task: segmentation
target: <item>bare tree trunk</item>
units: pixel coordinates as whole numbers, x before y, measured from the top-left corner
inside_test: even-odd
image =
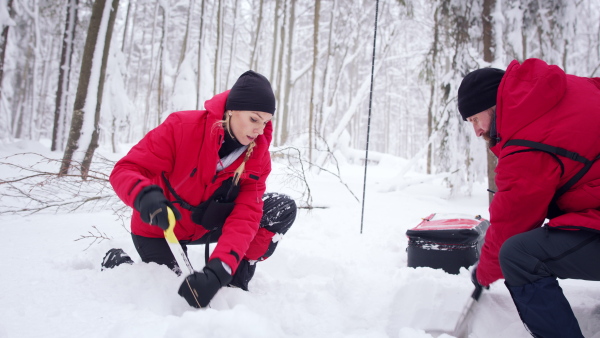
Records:
[[[138,53],[137,61],[137,65],[135,75],[135,84],[133,92],[133,101],[136,102],[137,101],[140,78],[141,67],[142,53]],[[133,35],[134,29],[131,29],[130,42],[128,47],[126,68],[130,70],[134,43]],[[129,81],[131,77],[127,71],[124,75],[125,79],[125,85],[128,90],[130,88]],[[136,4],[132,26],[136,27],[137,15],[135,15],[139,7]],[[146,33],[146,29],[142,29],[142,34],[141,45],[145,45]],[[147,10],[147,5],[142,5],[143,10],[141,18],[144,18]]]
[[[179,61],[177,67],[177,68],[176,74],[179,74],[180,67],[184,60],[188,49],[188,44],[189,34],[191,22],[191,14],[193,10],[195,4],[195,0],[190,0],[190,1],[186,23],[186,28],[183,40],[182,45]]]
[[[495,0],[483,0],[482,17],[482,23],[483,57],[484,61],[491,63],[495,60],[494,51],[494,34],[493,29],[491,12],[495,5]]]
[[[161,7],[160,2],[155,3],[154,17],[151,36],[151,52],[149,69],[152,75],[148,77],[150,78],[147,88],[146,95],[146,105],[144,123],[144,134],[148,132],[154,125],[151,123],[150,112],[150,99],[152,94],[152,90],[154,81],[154,71],[155,67],[154,62],[154,52],[155,36],[156,24],[157,26],[159,8]]]
[[[4,65],[6,52],[6,48],[8,40],[9,25],[3,26],[2,32],[0,36],[0,89],[0,105],[4,97],[2,94],[3,90],[2,85],[4,70]],[[13,0],[8,0],[7,9],[11,17],[13,16],[13,10],[12,8]]]
[[[283,105],[284,109],[281,113],[282,118],[280,124],[280,128],[281,132],[280,136],[280,144],[284,144],[287,140],[289,132],[289,113],[291,109],[291,95],[292,79],[293,57],[293,43],[295,20],[295,14],[296,0],[290,0],[291,4],[291,8],[287,26],[288,34],[287,41],[286,69],[286,73],[284,85],[285,92],[284,96]]]
[[[43,62],[40,54],[41,42],[40,23],[38,22],[39,18],[39,4],[38,0],[34,0],[32,20],[33,42],[33,60],[32,73],[30,97],[29,98],[30,104],[27,110],[29,119],[28,126],[28,135],[30,139],[37,139],[37,135],[38,131],[34,120],[35,118],[38,106],[38,101],[40,92],[38,88],[40,82],[38,72],[40,62]]]
[[[13,118],[13,134],[15,138],[22,138],[24,133],[25,121],[24,113],[26,102],[28,96],[27,92],[31,90],[31,82],[26,80],[30,77],[31,67],[31,62],[25,62],[24,67],[18,76],[17,86],[15,87],[19,89],[17,96]],[[32,47],[28,47],[25,59],[29,61],[32,57],[33,51]]]
[[[198,49],[198,59],[197,90],[196,105],[196,109],[201,109],[201,96],[202,90],[201,92],[202,84],[202,70],[203,40],[204,17],[205,5],[205,1],[201,0],[201,7],[200,26],[199,30]]]
[[[257,26],[256,31],[253,37],[254,43],[253,41],[252,55],[251,53],[250,63],[249,65],[250,69],[256,69],[258,65],[257,64],[257,55],[258,43],[260,35],[261,28],[263,16],[263,6],[264,0],[260,0],[259,9],[259,14],[257,22]]]
[[[434,103],[436,100],[436,79],[437,59],[439,44],[439,12],[439,8],[436,8],[434,15],[434,35],[432,47],[430,52],[431,54],[431,68],[429,76],[430,86],[430,99],[428,107],[427,119],[427,136],[429,140],[434,132]],[[427,157],[427,162],[426,166],[427,174],[432,174],[433,156],[433,142],[428,144]]]
[[[496,0],[484,0],[482,9],[483,37],[483,51],[484,61],[491,63],[495,60],[494,49],[494,32],[492,22],[491,10],[494,8]],[[497,157],[487,148],[487,163],[488,185],[488,189],[496,192],[497,188],[495,181],[495,169],[497,165]],[[489,203],[491,204],[493,197],[493,193],[489,192]]]
[[[323,109],[328,99],[326,95],[329,90],[329,82],[331,63],[333,59],[334,52],[333,47],[334,22],[336,15],[338,0],[333,0],[332,10],[330,14],[329,30],[327,48],[327,54],[326,59],[324,63],[325,67],[322,81],[320,101],[320,107],[318,117],[318,121],[315,125],[315,130],[319,131],[319,136],[323,137],[324,132],[323,117]]]
[[[135,1],[133,0],[129,0],[128,2],[126,15],[125,16],[125,21],[123,29],[123,33],[121,50],[124,51],[125,49],[127,37],[127,32],[128,30],[130,17],[131,13],[132,1]]]
[[[222,43],[221,42],[222,16],[221,11],[222,13],[222,0],[218,0],[217,23],[217,27],[216,31],[217,35],[216,40],[215,56],[214,67],[214,74],[213,72],[214,80],[213,93],[216,94],[220,91],[219,88],[219,67],[220,51]]]
[[[47,53],[46,55],[41,55],[42,64],[41,79],[41,85],[38,96],[41,98],[38,101],[36,110],[37,114],[36,123],[36,129],[40,134],[40,136],[45,133],[47,122],[54,118],[49,116],[51,113],[48,106],[43,98],[50,96],[49,89],[50,82],[53,74],[51,64],[53,56],[58,54],[57,49],[60,48],[58,43],[54,43],[55,40],[61,40],[52,35],[49,39],[44,40],[45,46],[41,46],[41,51]]]
[[[110,43],[119,0],[112,0],[112,4],[106,0],[96,0],[93,7],[85,45],[78,87],[76,94],[71,127],[59,174],[63,175],[68,173],[75,152],[79,147],[82,134],[88,132],[83,130],[84,119],[94,117],[94,126],[89,143],[81,164],[81,176],[85,179],[89,170],[95,149],[98,147],[99,130],[98,125],[102,100],[103,88]],[[100,47],[102,51],[102,60],[94,60],[94,56]],[[100,29],[104,20],[107,20],[106,31],[101,33]],[[94,78],[95,71],[99,71],[99,76]]]
[[[274,20],[273,39],[272,48],[271,61],[270,65],[271,65],[270,75],[269,79],[275,83],[275,76],[277,75],[275,71],[276,67],[275,66],[277,58],[277,44],[279,32],[279,12],[281,0],[276,0],[276,5],[274,13]],[[275,88],[275,96],[278,97],[278,92],[279,88],[278,83]]]
[[[163,19],[163,23],[161,27],[161,40],[159,50],[159,58],[158,56],[159,67],[157,89],[157,104],[156,125],[159,125],[161,122],[161,117],[163,112],[165,108],[164,101],[164,77],[165,65],[166,59],[164,49],[167,48],[166,33],[168,22],[168,16],[167,9],[161,5],[160,8],[162,9]]]
[[[283,8],[282,12],[283,18],[283,23],[280,28],[280,32],[278,33],[279,39],[279,45],[277,68],[276,73],[276,90],[275,94],[280,106],[283,106],[283,109],[281,109],[276,118],[278,122],[274,132],[274,145],[277,146],[281,144],[281,135],[282,123],[279,122],[283,117],[283,114],[285,110],[285,106],[283,104],[282,93],[284,92],[283,88],[283,58],[285,47],[285,27],[287,23],[288,18],[287,11],[287,0],[283,0]]]
[[[138,5],[130,3],[135,0],[130,0],[129,6],[134,6],[134,7],[130,14],[130,8],[128,6],[127,19],[124,31],[122,49],[123,53],[126,53],[125,49],[126,43],[126,36],[128,24],[130,20],[132,21],[130,26],[128,43],[127,48],[127,54],[126,67],[129,68],[134,44],[133,42],[134,34],[136,30],[136,24],[137,20],[136,12],[137,14]],[[125,76],[125,83],[127,88],[128,81],[130,77],[126,71]],[[145,35],[145,32],[141,35]],[[138,69],[140,68],[138,65]],[[144,8],[145,11],[145,5]]]
[[[315,93],[316,77],[318,57],[319,50],[318,46],[319,38],[318,40],[319,31],[320,9],[320,0],[316,0],[314,5],[315,7],[314,13],[313,30],[313,60],[311,80],[311,93],[310,97],[309,120],[308,130],[309,140],[309,151],[308,158],[312,164],[312,157],[314,125],[315,105]]]
[[[234,59],[235,43],[236,30],[236,26],[238,19],[238,10],[239,6],[235,6],[233,24],[232,32],[230,40],[231,44],[230,45],[229,61],[229,65],[226,78],[225,79],[226,84],[226,88],[230,88],[229,83],[231,71],[233,67],[234,64],[236,63]]]
[[[112,4],[106,32],[102,58],[102,62],[100,70],[100,79],[99,79],[94,119],[94,126],[91,141],[85,154],[82,164],[81,174],[84,179],[86,178],[89,171],[95,150],[98,148],[99,130],[99,125],[103,91],[109,54],[111,45],[111,41],[114,24],[119,4],[119,0],[112,0]]]
[[[64,132],[63,128],[66,115],[67,96],[69,87],[72,55],[73,55],[73,41],[76,33],[77,17],[79,0],[69,0],[66,9],[66,16],[65,29],[63,39],[59,72],[59,77],[57,87],[55,102],[54,124],[53,129],[51,150],[54,151],[63,147],[63,136]]]

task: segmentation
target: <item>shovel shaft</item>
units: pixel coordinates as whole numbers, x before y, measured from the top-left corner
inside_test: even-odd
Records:
[[[467,329],[468,327],[468,321],[475,308],[482,293],[484,287],[476,286],[463,311],[455,327],[453,334],[455,337],[462,338],[468,337],[468,333]]]
[[[173,212],[169,207],[168,210],[169,227],[164,231],[165,237],[172,252],[181,271],[185,265],[186,268],[187,266],[188,274],[193,274],[194,272],[193,268],[191,264],[188,259],[186,254],[174,233],[174,228],[176,224],[176,220]]]

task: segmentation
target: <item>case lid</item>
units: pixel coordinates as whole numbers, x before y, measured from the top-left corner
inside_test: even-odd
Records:
[[[474,228],[484,221],[488,221],[478,215],[474,216],[470,216],[465,214],[435,213],[434,213],[424,218],[421,222],[410,230],[421,230],[425,231],[430,230],[447,230],[470,229]]]

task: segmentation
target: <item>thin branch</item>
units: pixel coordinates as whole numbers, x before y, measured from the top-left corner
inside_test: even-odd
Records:
[[[11,214],[28,215],[43,212],[60,212],[91,211],[108,207],[112,209],[111,205],[122,204],[110,186],[109,174],[114,166],[114,162],[100,156],[96,157],[94,164],[85,180],[76,174],[62,175],[57,174],[57,170],[60,166],[62,160],[49,158],[36,153],[21,153],[5,157],[0,159],[0,167],[3,171],[16,176],[0,179],[0,210],[0,214]],[[79,163],[72,163],[73,173],[80,168]],[[116,208],[120,212],[124,212],[128,209]]]
[[[88,231],[88,235],[80,235],[80,238],[73,240],[76,241],[85,240],[89,239],[93,239],[92,242],[82,251],[85,251],[91,247],[94,243],[98,242],[98,244],[105,240],[109,240],[113,239],[109,237],[104,233],[100,232],[96,226],[92,226],[92,228],[94,228],[97,233],[98,234],[94,234],[90,231]]]

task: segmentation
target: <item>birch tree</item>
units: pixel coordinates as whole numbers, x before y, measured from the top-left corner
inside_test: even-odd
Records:
[[[296,0],[290,0],[290,13],[288,17],[286,28],[287,33],[286,42],[287,48],[285,66],[285,74],[281,83],[283,90],[279,92],[284,94],[280,99],[280,103],[283,108],[278,115],[279,144],[285,144],[287,140],[289,131],[289,125],[288,123],[289,115],[292,109],[291,104],[291,91],[293,86],[292,71],[294,66],[293,62],[294,54],[294,36],[295,20]]]
[[[89,170],[95,150],[98,146],[98,124],[102,98],[105,73],[112,32],[118,7],[119,0],[97,0],[94,4],[87,35],[80,75],[69,136],[59,172],[62,176],[68,173],[73,162],[81,163],[80,174],[85,179]],[[87,147],[83,156],[77,152],[80,146]]]
[[[216,0],[218,1],[216,18],[217,22],[216,35],[216,43],[214,61],[214,69],[213,73],[214,79],[213,92],[217,94],[220,90],[219,88],[220,82],[220,74],[219,67],[221,62],[222,48],[222,24],[223,26],[222,13],[223,9],[222,0]]]
[[[197,58],[197,74],[196,109],[201,109],[201,101],[203,77],[203,60],[204,50],[203,46],[204,40],[204,22],[205,4],[205,0],[201,0],[201,7],[199,29],[198,45]]]
[[[312,155],[314,132],[314,117],[316,109],[315,105],[316,105],[315,99],[316,95],[316,78],[319,49],[319,31],[320,9],[321,0],[316,0],[314,6],[313,41],[313,56],[312,63],[311,82],[310,105],[308,127],[309,150],[308,157],[312,162]]]

